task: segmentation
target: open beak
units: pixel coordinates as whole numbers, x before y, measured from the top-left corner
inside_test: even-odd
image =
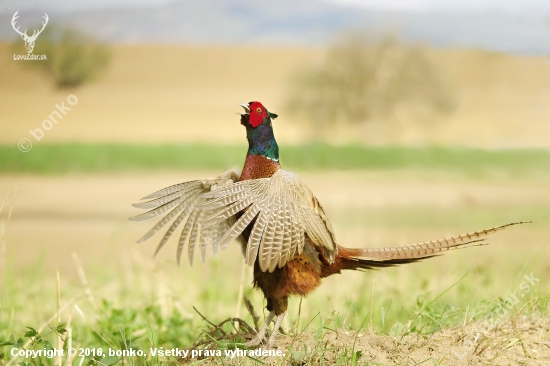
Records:
[[[248,105],[249,104],[239,104],[239,106],[243,107],[245,109],[245,113],[243,114],[241,112],[241,115],[248,115],[250,114],[250,109]]]

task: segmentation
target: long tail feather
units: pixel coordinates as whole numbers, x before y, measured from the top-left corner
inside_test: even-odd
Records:
[[[449,250],[465,248],[474,246],[487,245],[486,236],[509,227],[520,224],[531,223],[530,221],[522,221],[460,235],[453,237],[408,245],[394,247],[376,248],[368,248],[364,249],[339,247],[337,257],[334,263],[324,268],[321,276],[325,277],[339,272],[343,269],[357,270],[393,266],[403,264],[410,263],[440,255]]]
[[[353,257],[358,257],[373,260],[381,260],[379,261],[406,259],[420,259],[433,256],[449,250],[464,248],[472,246],[486,245],[486,236],[514,225],[524,224],[529,222],[515,222],[500,226],[443,239],[434,240],[415,244],[394,247],[378,248],[356,249],[346,248],[349,254]]]

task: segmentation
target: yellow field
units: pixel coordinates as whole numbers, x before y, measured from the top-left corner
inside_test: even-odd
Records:
[[[458,178],[410,176],[405,173],[329,172],[299,174],[322,203],[335,227],[340,244],[352,247],[368,247],[401,245],[480,229],[513,221],[530,220],[536,221],[532,225],[510,229],[496,235],[491,248],[474,249],[486,255],[471,259],[470,265],[494,262],[498,256],[506,257],[517,250],[524,251],[523,245],[517,245],[518,240],[532,243],[534,253],[544,248],[543,243],[550,238],[546,208],[550,206],[550,188],[544,180],[537,182],[518,179],[510,182],[494,181],[472,181]],[[0,182],[0,192],[6,193],[17,186],[13,216],[9,224],[8,249],[15,258],[15,266],[29,266],[46,254],[45,264],[49,271],[57,268],[72,269],[71,251],[74,251],[92,266],[99,262],[105,263],[105,254],[111,253],[107,260],[114,266],[127,253],[138,251],[146,257],[151,257],[158,240],[152,239],[146,244],[136,245],[135,241],[150,227],[150,222],[138,224],[128,221],[128,217],[142,212],[129,205],[159,188],[184,181],[218,175],[219,172],[187,172],[182,174],[171,173],[138,175],[52,176],[3,176]],[[174,265],[175,242],[161,253],[161,258]],[[445,261],[456,255],[469,257],[471,250],[451,254],[440,260]],[[236,246],[229,251],[239,254]],[[226,253],[222,253],[219,259],[224,260]],[[2,215],[5,220],[7,206]],[[540,266],[546,262],[540,258]]]
[[[42,142],[79,141],[154,142],[190,142],[205,141],[228,142],[241,141],[244,133],[233,113],[240,111],[236,103],[258,100],[282,116],[277,121],[277,134],[281,142],[294,143],[309,139],[302,121],[285,116],[285,103],[289,90],[289,81],[295,71],[318,64],[323,56],[323,51],[313,49],[194,46],[167,45],[161,46],[113,46],[113,61],[107,73],[94,82],[76,90],[55,90],[41,74],[21,67],[21,61],[14,61],[5,43],[0,48],[0,127],[3,132],[0,136],[0,144],[15,144],[23,137],[28,137],[30,129],[37,128],[55,108],[55,104],[64,101],[70,93],[78,96],[78,104],[49,132]],[[372,143],[463,145],[488,148],[503,147],[549,147],[550,125],[550,62],[545,57],[523,57],[477,51],[457,50],[427,50],[428,54],[454,86],[458,99],[458,110],[436,121],[413,121],[406,110],[397,112],[395,120],[367,124],[358,132],[339,129],[330,132],[334,142],[359,141]]]

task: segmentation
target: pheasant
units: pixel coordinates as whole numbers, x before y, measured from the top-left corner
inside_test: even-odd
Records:
[[[337,244],[333,229],[319,201],[308,188],[296,175],[282,169],[279,160],[279,151],[272,127],[272,120],[278,116],[268,111],[261,103],[254,101],[247,104],[240,104],[246,112],[241,114],[240,122],[245,127],[249,147],[242,171],[230,170],[216,178],[190,181],[162,189],[143,198],[146,202],[134,204],[137,208],[151,210],[130,219],[136,221],[147,220],[168,212],[163,218],[137,242],[144,242],[175,218],[157,247],[155,254],[163,247],[178,227],[183,226],[177,247],[177,259],[178,265],[183,251],[187,245],[189,262],[193,265],[194,253],[197,247],[204,262],[209,246],[214,255],[234,240],[239,240],[246,264],[253,267],[254,286],[261,289],[266,299],[269,315],[255,337],[244,345],[252,347],[266,341],[266,330],[276,315],[276,321],[268,341],[268,347],[273,347],[276,334],[287,311],[288,298],[293,295],[305,296],[321,284],[322,278],[339,273],[343,270],[358,270],[385,267],[414,262],[441,254],[448,250],[484,244],[484,236],[522,222],[514,223],[444,239],[396,247],[359,249],[343,247]]]

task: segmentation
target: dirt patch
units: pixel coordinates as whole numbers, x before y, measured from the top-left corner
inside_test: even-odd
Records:
[[[311,333],[294,338],[290,336],[279,335],[278,344],[285,356],[260,358],[262,362],[268,365],[312,365],[351,364],[353,358],[360,364],[393,365],[451,365],[456,366],[489,365],[550,365],[550,323],[549,319],[514,319],[503,321],[488,331],[488,323],[472,323],[466,326],[442,331],[429,335],[411,334],[403,336],[375,335],[342,331],[329,331],[320,338]],[[216,357],[202,358],[202,365],[210,365],[227,363],[227,359]],[[189,364],[198,360],[187,358],[182,364]],[[230,362],[242,363],[245,359],[233,358]]]
[[[550,341],[549,337],[550,325],[547,320],[539,319],[536,320],[525,320],[520,323],[513,320],[507,321],[487,332],[481,331],[488,326],[482,323],[474,323],[464,327],[442,331],[431,335],[409,335],[402,337],[394,337],[386,335],[375,335],[361,334],[357,337],[352,333],[328,334],[323,340],[327,348],[332,347],[342,350],[346,348],[360,353],[359,361],[376,362],[383,364],[414,365],[424,362],[428,365],[432,364],[464,366],[485,364],[506,365],[550,365]],[[327,362],[337,362],[342,351],[336,350],[324,354]]]

